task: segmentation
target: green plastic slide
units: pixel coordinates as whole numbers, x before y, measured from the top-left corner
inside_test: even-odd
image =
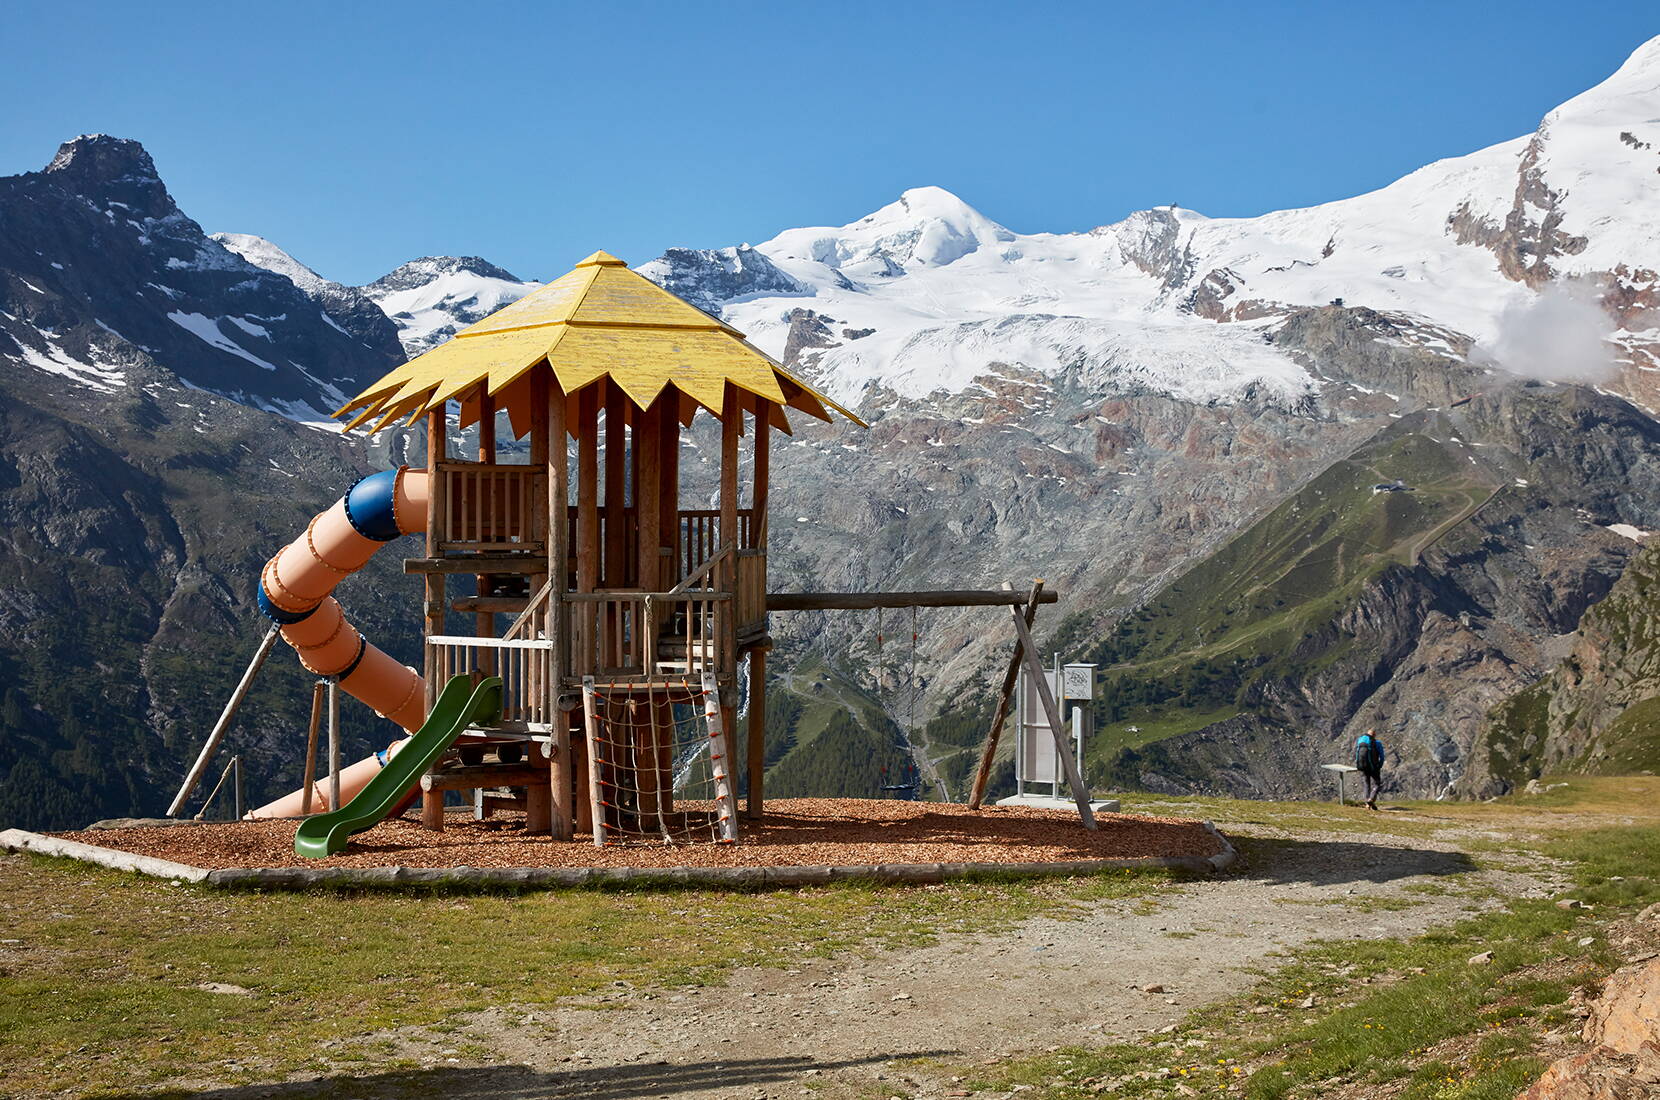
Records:
[[[393,811],[423,775],[463,730],[476,723],[495,721],[501,710],[502,680],[496,677],[485,678],[474,687],[469,678],[457,676],[448,681],[424,724],[357,795],[339,810],[304,819],[295,835],[294,850],[301,857],[319,859],[341,852],[353,835],[371,828]]]

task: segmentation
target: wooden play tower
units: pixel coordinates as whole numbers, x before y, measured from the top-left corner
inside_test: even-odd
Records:
[[[602,691],[613,708],[636,697],[658,707],[672,687],[713,677],[720,725],[733,732],[740,664],[749,660],[749,739],[730,751],[747,777],[747,813],[761,810],[766,676],[768,487],[771,430],[790,431],[786,407],[828,421],[833,413],[858,418],[793,376],[730,327],[628,269],[622,261],[598,251],[565,275],[386,375],[345,406],[352,427],[425,419],[430,500],[423,555],[405,561],[405,572],[424,577],[424,675],[429,709],[439,689],[455,675],[497,675],[505,681],[502,719],[489,733],[530,743],[516,770],[454,768],[425,777],[424,822],[442,828],[444,792],[506,779],[522,789],[530,829],[564,839],[593,828],[584,786],[590,781],[583,736],[583,691]],[[691,507],[682,489],[682,458],[696,449],[681,433],[702,411],[720,423],[719,456],[697,455],[719,469],[713,507]],[[505,454],[497,438],[498,413],[528,446]],[[476,423],[477,454],[453,454],[450,439]],[[451,612],[466,616],[472,633],[450,633]]]

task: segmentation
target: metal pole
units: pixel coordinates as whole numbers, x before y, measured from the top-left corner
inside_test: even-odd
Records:
[[[328,687],[328,741],[330,782],[329,807],[331,811],[340,809],[340,775],[341,753],[339,733],[339,681],[331,680]]]
[[[197,785],[248,691],[255,676],[267,657],[279,633],[279,627],[273,624],[265,635],[237,686],[167,812],[167,817],[176,817]]]
[[[233,820],[240,821],[243,815],[244,793],[242,768],[240,762],[240,754],[232,757],[233,777]]]

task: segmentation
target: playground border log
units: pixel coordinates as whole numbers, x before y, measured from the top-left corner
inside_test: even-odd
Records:
[[[956,879],[990,877],[1028,878],[1094,874],[1113,871],[1162,869],[1209,875],[1226,870],[1236,862],[1238,853],[1212,822],[1199,822],[1216,839],[1222,850],[1210,857],[1137,857],[1045,862],[968,862],[826,866],[634,868],[530,868],[306,867],[206,869],[17,829],[0,830],[0,849],[64,858],[153,877],[228,889],[306,889],[315,887],[466,888],[484,889],[643,886],[753,890],[797,887],[847,881],[889,884],[932,884]]]

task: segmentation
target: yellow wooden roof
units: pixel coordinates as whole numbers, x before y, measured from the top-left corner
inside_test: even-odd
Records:
[[[677,413],[688,422],[700,406],[719,417],[728,384],[771,403],[769,417],[774,426],[790,430],[779,408],[788,405],[827,421],[831,409],[862,425],[858,417],[808,386],[743,338],[743,334],[633,271],[620,260],[600,250],[582,261],[569,273],[457,333],[455,337],[405,363],[365,389],[333,415],[353,414],[346,431],[378,417],[372,432],[401,417],[415,418],[452,400],[461,401],[463,426],[477,419],[481,392],[495,396],[497,407],[508,409],[515,434],[523,435],[529,428],[529,376],[534,367],[546,362],[568,396],[607,376],[641,409],[646,408],[670,386],[679,394]],[[753,399],[743,404],[752,411],[759,407]]]

